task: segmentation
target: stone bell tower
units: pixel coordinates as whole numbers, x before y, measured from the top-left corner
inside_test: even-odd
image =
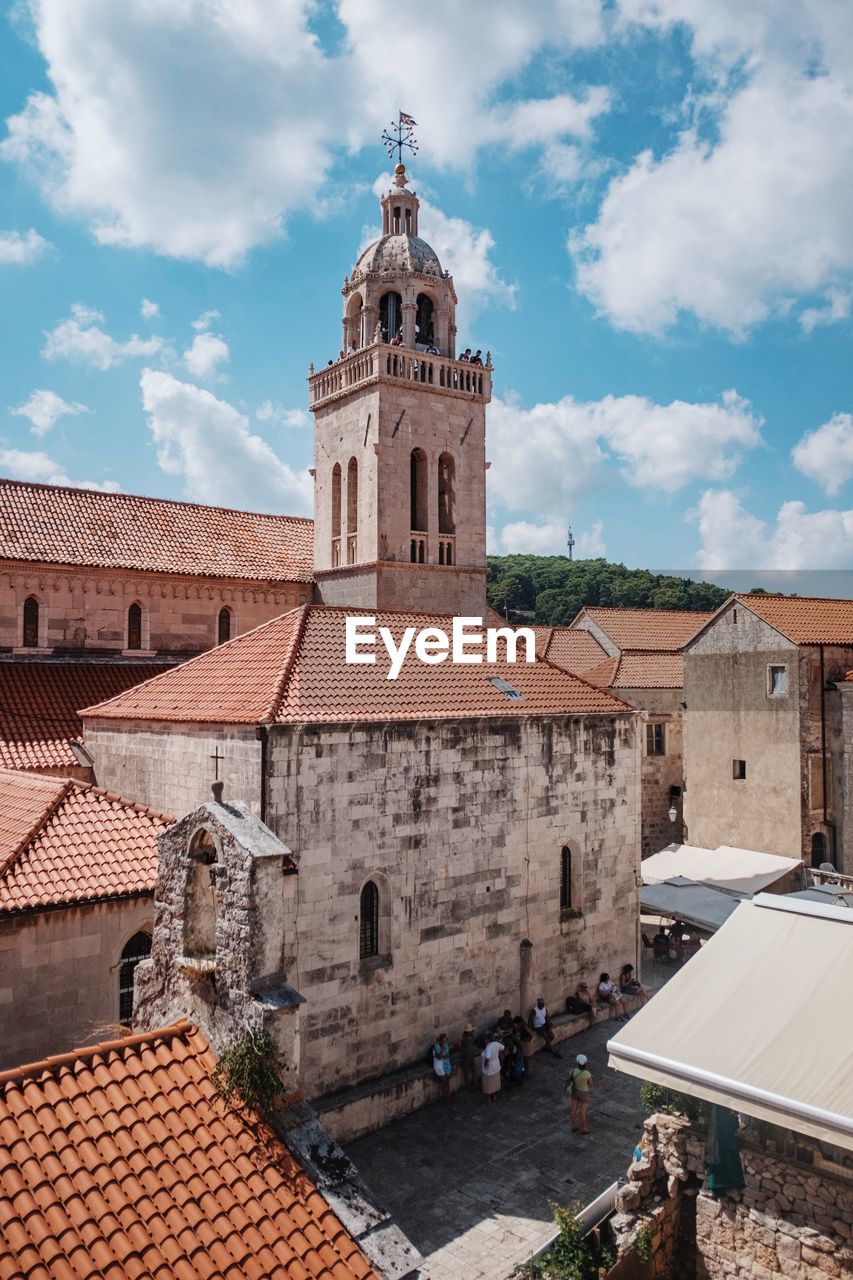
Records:
[[[381,198],[382,236],[364,250],[343,287],[343,357],[309,376],[310,407],[315,417],[315,577],[321,602],[370,609],[396,609],[481,615],[485,607],[485,408],[491,397],[491,369],[455,359],[457,297],[450,274],[443,270],[435,252],[418,234],[419,201],[407,185],[405,167],[398,163],[391,189]]]

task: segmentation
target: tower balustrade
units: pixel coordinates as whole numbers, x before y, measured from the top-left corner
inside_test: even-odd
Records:
[[[417,350],[384,343],[375,343],[310,375],[308,380],[310,408],[315,408],[355,388],[380,380],[411,382],[459,397],[490,401],[492,366],[480,366],[438,355],[430,355]]]

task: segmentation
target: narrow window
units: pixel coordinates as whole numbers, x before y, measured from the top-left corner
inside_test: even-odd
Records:
[[[660,756],[665,755],[666,751],[665,744],[665,725],[662,723],[651,723],[646,725],[646,752],[648,756]]]
[[[30,596],[25,601],[23,611],[23,629],[22,646],[28,648],[37,648],[39,644],[39,604],[35,597]]]
[[[127,943],[121,954],[118,976],[118,1021],[123,1025],[130,1026],[132,1017],[134,986],[134,975],[137,965],[151,954],[151,936],[145,932],[138,932]]]
[[[737,623],[737,609],[733,609],[730,616],[732,625]]]
[[[788,693],[788,670],[786,665],[769,665],[767,671],[767,696],[772,697],[786,697]]]
[[[368,881],[363,887],[360,898],[359,937],[359,951],[361,960],[379,955],[379,896],[376,884],[372,881]]]
[[[218,618],[218,644],[223,644],[230,640],[231,636],[231,612],[229,608],[224,607],[219,611]]]
[[[421,449],[416,449],[411,452],[410,465],[410,531],[426,532],[428,528],[427,511],[427,458],[425,452]]]
[[[331,558],[332,566],[336,567],[341,563],[340,548],[342,504],[341,500],[342,488],[342,473],[340,464],[336,463],[333,468],[332,473],[331,504]]]
[[[563,847],[561,852],[560,867],[560,911],[571,909],[573,905],[572,898],[572,855],[570,847]]]
[[[132,603],[128,610],[127,625],[127,650],[138,650],[142,648],[142,609],[138,603]]]
[[[745,760],[739,759],[733,759],[733,780],[746,780],[746,764]]]
[[[455,535],[454,491],[455,485],[455,462],[453,456],[449,453],[444,453],[439,456],[438,467],[438,512],[439,534]]]
[[[426,294],[421,293],[417,296],[416,305],[416,343],[424,345],[431,345],[434,341],[434,322],[433,315],[434,309],[432,299]]]
[[[400,330],[402,325],[402,298],[400,294],[394,291],[389,291],[380,298],[379,314],[380,324],[382,328],[384,340],[390,342]]]
[[[347,475],[347,534],[353,534],[357,533],[358,515],[358,463],[354,457],[349,460]]]

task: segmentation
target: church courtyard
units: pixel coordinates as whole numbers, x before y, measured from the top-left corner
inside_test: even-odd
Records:
[[[490,1107],[480,1094],[461,1090],[446,1104],[438,1102],[348,1144],[347,1150],[368,1185],[423,1256],[420,1280],[504,1280],[555,1235],[550,1203],[586,1205],[618,1179],[624,1177],[646,1116],[640,1101],[640,1080],[607,1068],[606,1042],[620,1027],[612,1019],[561,1043],[562,1059],[538,1052],[531,1075],[521,1088],[504,1088]],[[590,1107],[591,1137],[571,1134],[564,1081],[577,1053],[587,1054],[595,1083],[594,1100]]]

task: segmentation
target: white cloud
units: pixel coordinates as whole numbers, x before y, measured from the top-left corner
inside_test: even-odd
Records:
[[[491,554],[512,554],[567,555],[567,523],[558,519],[553,519],[539,524],[523,520],[507,522],[498,533],[493,533],[491,544],[495,549]],[[580,559],[603,557],[606,553],[606,545],[603,535],[603,521],[595,520],[589,529],[575,534],[574,557]]]
[[[200,333],[209,330],[215,320],[220,317],[220,312],[215,309],[208,309],[200,314],[192,323],[192,328]]]
[[[76,415],[89,412],[87,406],[74,402],[68,402],[51,390],[39,389],[33,392],[25,402],[8,410],[11,414],[28,418],[34,435],[41,436],[50,431],[61,416]]]
[[[143,318],[148,319],[154,318],[160,316],[160,308],[159,304],[144,297],[141,302],[140,311]]]
[[[814,295],[844,294],[853,269],[853,69],[853,31],[849,6],[834,0],[664,0],[621,0],[622,17],[661,29],[687,22],[699,71],[711,86],[704,98],[692,89],[684,105],[705,127],[686,129],[668,154],[640,153],[628,170],[613,179],[594,222],[570,239],[580,287],[615,325],[635,331],[660,332],[686,313],[738,336],[764,320],[806,306],[803,325],[815,323]],[[831,306],[819,312],[822,321],[842,318],[845,312]]]
[[[851,310],[851,297],[849,293],[838,290],[829,289],[823,306],[806,308],[799,315],[799,321],[805,332],[811,333],[815,327],[836,322],[848,318]]]
[[[0,449],[0,469],[6,475],[12,478],[26,481],[84,488],[109,492],[121,492],[120,486],[116,482],[71,481],[60,464],[41,451],[25,451],[13,449]]]
[[[206,381],[218,374],[220,365],[226,363],[230,357],[229,346],[221,336],[204,331],[196,334],[190,347],[184,351],[182,358],[184,365],[193,376]]]
[[[72,316],[45,334],[45,344],[41,353],[48,360],[60,359],[79,360],[101,370],[107,370],[128,358],[153,356],[163,349],[164,344],[162,338],[154,337],[143,339],[134,334],[126,342],[119,342],[103,330],[104,317],[102,313],[79,304],[71,306]]]
[[[699,568],[712,571],[759,568],[792,570],[850,568],[853,564],[853,510],[825,510],[809,513],[802,501],[787,501],[780,507],[772,523],[750,514],[734,492],[709,490],[703,494],[692,516],[698,525],[702,545],[697,558]]]
[[[828,494],[835,495],[853,476],[853,415],[839,412],[834,414],[830,420],[811,432],[807,432],[792,450],[792,460],[799,471],[822,485]]]
[[[310,513],[313,488],[308,471],[298,473],[280,459],[262,438],[250,432],[247,418],[233,406],[201,388],[159,371],[144,369],[141,376],[142,402],[157,450],[158,465],[168,474],[183,477],[183,492],[187,498],[248,509],[295,513]]]
[[[301,408],[289,409],[277,403],[267,399],[258,406],[255,413],[256,419],[261,422],[269,422],[288,428],[303,428],[311,425],[311,416],[307,410]]]
[[[579,402],[570,397],[524,410],[512,400],[494,400],[491,411],[489,437],[492,466],[488,474],[489,494],[509,510],[539,510],[554,518],[568,509],[570,499],[600,481],[605,461],[616,461],[629,484],[670,493],[698,479],[725,479],[732,475],[745,451],[760,444],[760,421],[736,391],[726,391],[718,403],[691,403],[676,401],[664,406],[638,396],[607,397],[595,402]]]
[[[29,265],[42,255],[52,245],[31,228],[24,234],[13,231],[0,232],[0,265]]]

